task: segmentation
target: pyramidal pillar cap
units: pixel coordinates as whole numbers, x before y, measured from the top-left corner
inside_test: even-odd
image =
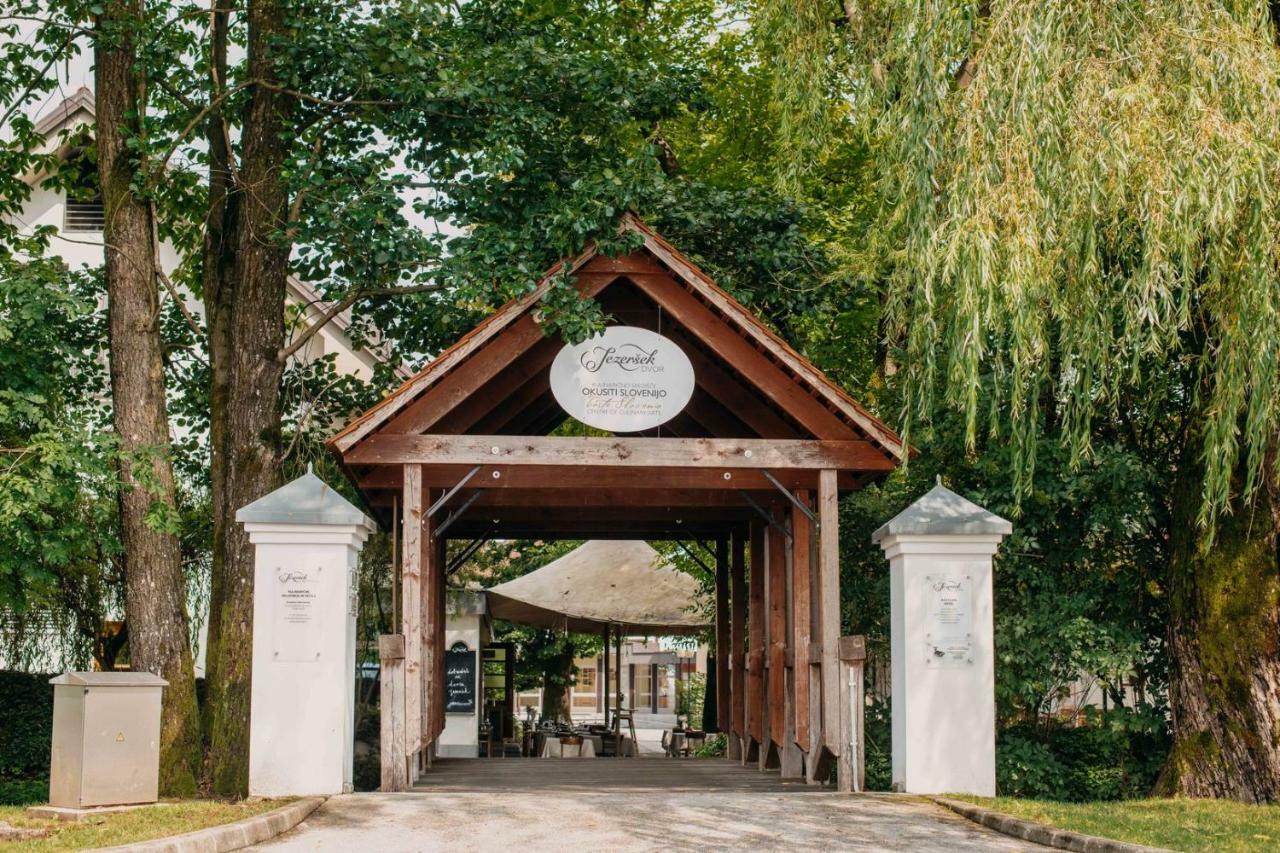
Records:
[[[373,520],[316,475],[309,464],[307,472],[289,483],[239,509],[236,513],[236,521],[241,523],[343,526],[361,526],[373,531],[376,525]]]
[[[938,484],[914,503],[876,530],[871,537],[872,543],[881,543],[887,536],[952,536],[961,535],[984,536],[1005,536],[1012,533],[1012,523],[943,486],[939,475]]]

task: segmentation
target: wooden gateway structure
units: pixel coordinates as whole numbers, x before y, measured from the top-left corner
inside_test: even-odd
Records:
[[[622,257],[607,257],[593,249],[553,267],[531,294],[507,304],[328,442],[330,448],[382,521],[397,531],[400,633],[382,637],[382,788],[402,791],[429,769],[434,743],[443,727],[444,592],[447,574],[483,542],[495,538],[648,539],[708,543],[717,579],[715,637],[717,655],[717,712],[733,758],[781,769],[783,776],[823,782],[837,762],[840,789],[858,788],[861,761],[851,737],[862,710],[847,682],[861,643],[840,636],[837,497],[895,469],[906,451],[902,441],[645,224],[627,214],[619,227],[640,237],[641,247]],[[550,365],[565,344],[542,333],[536,308],[555,275],[570,274],[584,297],[596,298],[615,324],[657,331],[687,354],[695,375],[692,396],[679,414],[653,431],[613,437],[549,437],[568,416],[551,393]]]

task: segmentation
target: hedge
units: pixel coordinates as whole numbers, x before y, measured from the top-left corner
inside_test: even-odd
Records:
[[[53,688],[48,682],[53,675],[0,671],[0,755],[0,805],[47,801],[53,707]]]

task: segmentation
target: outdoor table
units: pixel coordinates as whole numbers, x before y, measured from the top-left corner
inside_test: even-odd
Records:
[[[705,732],[672,731],[668,733],[667,752],[668,756],[675,757],[687,748],[692,749],[705,743],[706,736]]]
[[[548,736],[545,741],[541,755],[542,758],[594,758],[602,752],[602,739],[597,736],[582,736],[582,748],[580,757],[576,746],[563,746],[558,737]]]

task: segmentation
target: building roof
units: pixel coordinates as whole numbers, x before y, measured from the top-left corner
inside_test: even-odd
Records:
[[[36,133],[47,136],[65,128],[80,125],[91,125],[96,117],[94,93],[89,89],[82,86],[56,106],[43,115],[35,124]]]
[[[594,633],[602,631],[606,625],[631,633],[661,635],[695,634],[709,623],[697,610],[700,585],[693,577],[668,565],[650,545],[640,540],[592,540],[535,571],[487,590],[490,616],[542,628]]]
[[[860,405],[689,260],[633,214],[627,213],[620,220],[618,232],[639,235],[643,250],[722,318],[733,330],[778,364],[807,394],[813,396],[858,434],[864,435],[891,459],[901,460],[908,451],[896,433]],[[327,443],[340,456],[387,423],[518,320],[534,310],[557,276],[577,271],[600,253],[594,244],[577,257],[554,264],[531,292],[502,306],[397,389],[353,421]]]
[[[939,484],[914,503],[872,533],[872,543],[879,543],[885,536],[918,535],[1008,535],[1013,531],[1011,522],[996,515]]]
[[[302,476],[238,510],[236,514],[236,522],[327,525],[365,525],[372,528],[373,521],[308,469]]]

